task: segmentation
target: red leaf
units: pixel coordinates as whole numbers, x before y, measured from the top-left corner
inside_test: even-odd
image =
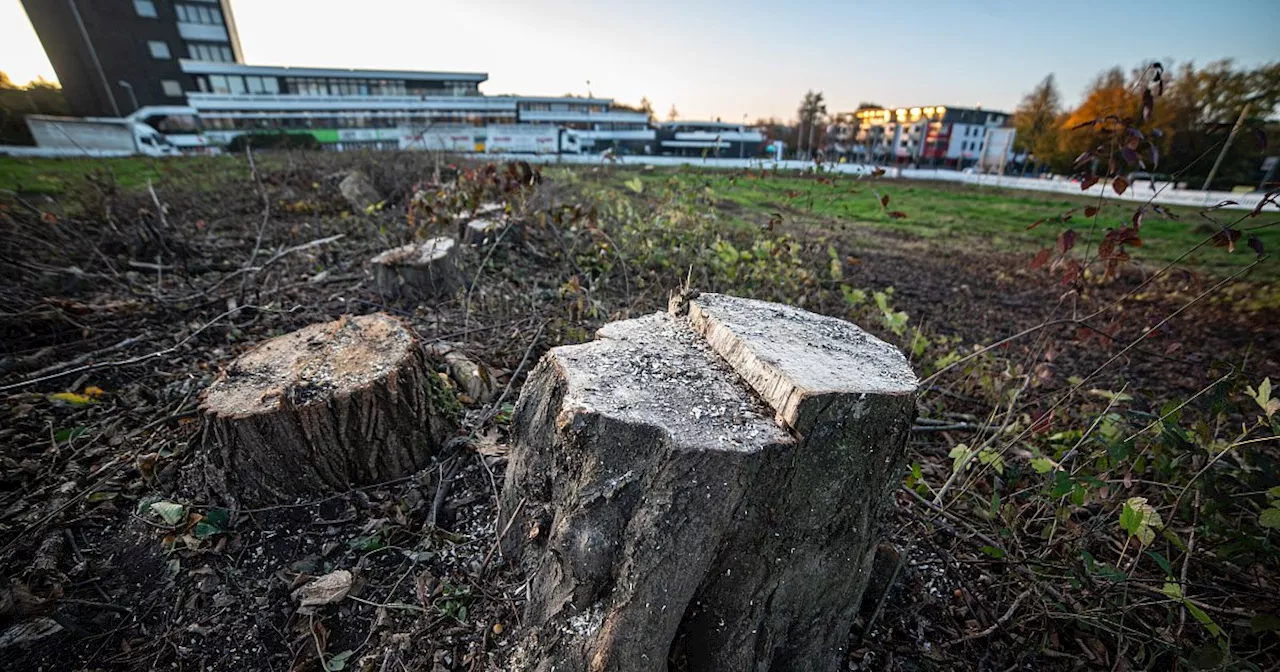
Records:
[[[1081,185],[1081,190],[1086,191],[1099,182],[1099,176],[1090,173],[1082,178]]]
[[[1058,240],[1058,245],[1061,252],[1065,254],[1073,248],[1076,240],[1076,232],[1072,229],[1067,229],[1060,233]]]
[[[890,200],[890,197],[887,193],[880,198],[880,202],[883,208],[887,207]]]
[[[1032,433],[1039,434],[1045,434],[1050,430],[1055,413],[1055,411],[1051,410],[1047,412],[1037,412],[1033,417],[1033,421],[1029,429]]]
[[[1087,206],[1084,210],[1084,217],[1094,217],[1098,212],[1100,208],[1093,206]]]
[[[1145,214],[1145,208],[1140,206],[1134,213],[1131,220],[1134,228],[1136,230],[1141,228]]]
[[[1046,265],[1051,255],[1051,250],[1048,248],[1044,248],[1039,250],[1030,263],[1029,267],[1032,269],[1037,269]]]
[[[1259,256],[1264,255],[1264,247],[1262,241],[1255,235],[1251,235],[1248,239],[1247,245]]]
[[[46,223],[52,225],[56,225],[58,221],[57,217],[51,212],[45,212],[41,214],[41,219]]]
[[[1116,176],[1112,182],[1112,186],[1117,195],[1122,195],[1127,189],[1129,185],[1128,180],[1123,176]]]
[[[1099,259],[1107,259],[1112,256],[1112,255],[1115,250],[1115,244],[1109,235],[1099,244],[1098,253]]]
[[[1042,224],[1045,220],[1045,217],[1037,220],[1028,226],[1026,230],[1030,230],[1035,228]]]
[[[1227,247],[1229,252],[1234,252],[1236,242],[1242,235],[1239,230],[1227,228],[1224,228],[1215,234],[1213,238],[1214,247]]]
[[[904,212],[895,210],[887,213],[890,218],[895,219],[906,219],[908,215]]]

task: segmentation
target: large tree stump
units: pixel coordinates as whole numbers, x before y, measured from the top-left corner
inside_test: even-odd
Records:
[[[404,299],[415,301],[446,296],[467,284],[455,261],[456,244],[450,237],[435,237],[422,242],[405,245],[379,254],[371,260],[376,286],[382,295],[392,299]]]
[[[377,483],[408,475],[427,466],[439,447],[456,426],[456,402],[429,365],[417,339],[400,321],[384,314],[372,314],[313,325],[267,341],[235,359],[203,394],[201,440],[207,483],[227,499],[245,504],[273,503],[346,490],[356,485]]]
[[[889,492],[899,480],[905,442],[914,414],[916,379],[899,351],[846,322],[779,305],[704,294],[691,302],[688,317],[662,314],[605,325],[595,342],[553,349],[532,372],[518,403],[501,520],[510,523],[501,548],[522,561],[531,575],[524,632],[511,665],[523,670],[667,670],[669,658],[690,671],[834,670],[840,665],[868,574]]]

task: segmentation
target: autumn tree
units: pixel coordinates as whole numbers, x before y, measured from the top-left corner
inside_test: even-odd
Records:
[[[1036,163],[1043,165],[1056,153],[1058,141],[1058,124],[1061,111],[1060,99],[1053,73],[1043,79],[1032,91],[1025,95],[1014,114],[1014,125],[1016,130],[1015,150],[1030,153]]]

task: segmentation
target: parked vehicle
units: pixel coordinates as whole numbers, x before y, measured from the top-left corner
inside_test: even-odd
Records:
[[[487,153],[575,154],[581,153],[579,138],[573,131],[554,126],[545,125],[491,125],[486,128],[486,137],[483,151]]]
[[[62,117],[42,115],[27,115],[26,121],[31,134],[37,144],[33,147],[17,146],[0,146],[0,154],[40,157],[107,157],[136,155],[157,156],[177,155],[181,152],[160,132],[147,124],[131,119]]]

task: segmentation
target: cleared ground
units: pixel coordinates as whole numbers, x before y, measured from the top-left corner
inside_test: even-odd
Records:
[[[1033,256],[1069,228],[1078,231],[1072,254],[1085,259],[1105,229],[1131,220],[1132,210],[1104,204],[1096,222],[1083,216],[1084,201],[936,185],[723,173],[546,167],[534,186],[517,165],[441,167],[424,154],[298,154],[257,155],[257,177],[243,158],[48,162],[0,160],[0,319],[0,574],[19,608],[0,613],[0,629],[55,613],[64,631],[3,655],[17,669],[320,669],[337,658],[351,669],[501,670],[520,621],[522,574],[491,554],[511,407],[528,366],[550,346],[586,340],[604,322],[665,309],[668,292],[682,285],[785,302],[856,321],[904,348],[926,385],[903,485],[887,531],[903,553],[897,581],[880,613],[867,612],[849,642],[853,669],[1170,669],[1196,656],[1262,670],[1276,663],[1277,533],[1259,525],[1279,463],[1272,428],[1239,441],[1236,430],[1260,415],[1245,389],[1280,376],[1276,267],[1240,242],[1235,252],[1207,243],[1173,271],[1155,272],[1241,214],[1178,212],[1176,221],[1148,213],[1134,258],[1104,284],[1100,272],[1064,284],[1055,258],[1032,269]],[[232,357],[265,338],[337,317],[381,310],[401,316],[428,342],[449,341],[492,369],[511,395],[497,408],[460,396],[467,417],[457,451],[412,479],[291,506],[231,512],[185,485],[199,393]],[[405,241],[455,230],[477,204],[494,199],[512,204],[512,232],[464,252],[468,291],[425,305],[398,305],[377,294],[367,259]],[[357,575],[355,598],[299,616],[289,593],[301,582],[339,568]],[[1127,501],[1146,496],[1170,524],[1146,544],[1118,524]],[[348,168],[365,170],[383,197],[383,206],[356,213],[337,195],[337,181]],[[1244,219],[1272,250],[1278,216]],[[156,516],[157,501],[183,505],[177,522]],[[1193,602],[1163,592],[1170,581]]]

